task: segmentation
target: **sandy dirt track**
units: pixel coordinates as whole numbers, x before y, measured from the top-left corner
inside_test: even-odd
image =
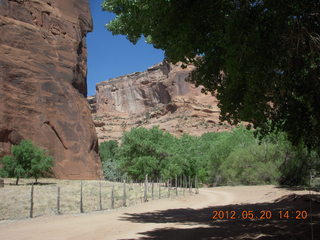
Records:
[[[29,220],[25,220],[8,223],[0,223],[0,240],[93,240],[156,239],[257,239],[261,240],[268,239],[313,239],[320,239],[320,198],[317,192],[312,193],[311,212],[308,191],[291,191],[271,186],[242,186],[240,187],[224,187],[200,189],[200,194],[168,200],[164,199],[152,201],[147,203],[117,210],[78,215],[55,216],[41,217]],[[257,215],[260,210],[270,210],[273,214],[271,219],[255,219],[251,220],[235,219],[211,220],[213,211],[233,211],[237,212],[253,210]],[[295,210],[307,210],[309,215],[307,219],[280,219],[277,213],[281,210],[289,210],[291,215],[295,217]],[[311,213],[313,225],[311,227]]]

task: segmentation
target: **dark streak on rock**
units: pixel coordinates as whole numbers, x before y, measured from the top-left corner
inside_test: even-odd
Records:
[[[64,142],[55,128],[50,122],[51,121],[45,121],[44,124],[48,125],[55,134],[65,149],[69,149],[68,148],[65,144]]]

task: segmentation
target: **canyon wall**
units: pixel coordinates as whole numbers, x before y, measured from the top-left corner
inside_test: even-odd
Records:
[[[100,160],[98,154],[98,142],[88,103],[85,98],[87,93],[86,74],[86,34],[92,30],[92,21],[87,0],[0,0],[0,100],[0,139],[1,155],[9,153],[12,144],[17,144],[23,139],[30,139],[37,145],[46,149],[55,159],[55,165],[53,170],[55,177],[66,179],[98,179],[102,176]]]
[[[153,66],[142,72],[138,72],[122,76],[102,82],[96,85],[96,95],[88,98],[93,114],[98,135],[99,141],[117,140],[122,136],[123,132],[139,126],[148,128],[154,126],[158,126],[163,130],[178,136],[184,133],[195,135],[200,135],[207,132],[228,130],[231,128],[226,124],[220,123],[219,118],[220,112],[217,99],[213,96],[201,93],[201,87],[196,88],[193,84],[186,82],[185,80],[194,67],[190,65],[185,68],[181,68],[181,64],[172,64],[165,62]]]
[[[102,112],[114,112],[114,111],[132,114],[137,114],[145,112],[159,104],[167,104],[177,95],[183,95],[192,91],[192,85],[186,82],[185,79],[192,68],[191,66],[185,69],[180,68],[179,66],[164,62],[148,68],[145,72],[138,72],[126,75],[100,83],[96,85],[97,92],[96,97],[97,104],[96,106],[98,111]]]

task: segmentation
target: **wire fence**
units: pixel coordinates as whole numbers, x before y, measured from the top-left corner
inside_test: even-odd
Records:
[[[136,182],[126,179],[122,179],[116,182],[89,180],[68,180],[40,179],[40,184],[33,184],[32,180],[22,179],[20,185],[13,185],[14,179],[5,179],[4,187],[0,188],[0,220],[8,220],[49,215],[73,214],[107,210],[131,206],[148,201],[166,198],[173,198],[198,193],[198,183],[196,178],[183,178],[170,180],[165,182],[160,180],[153,180],[146,177],[144,182]]]

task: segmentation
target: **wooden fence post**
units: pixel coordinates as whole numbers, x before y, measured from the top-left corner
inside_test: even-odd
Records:
[[[158,181],[159,193],[159,199],[161,199],[161,178],[159,179],[158,177]]]
[[[60,215],[61,214],[60,209],[60,187],[58,187],[57,190],[57,214]]]
[[[123,207],[126,207],[127,206],[126,201],[126,180],[124,177],[123,184]]]
[[[83,213],[84,212],[83,207],[83,183],[81,179],[80,197],[80,212]]]
[[[33,199],[34,193],[34,184],[32,183],[31,189],[30,204],[30,218],[33,218],[33,211],[34,203]]]
[[[196,191],[195,189],[195,194],[199,194],[198,181],[198,179],[196,175],[195,178],[195,185]]]
[[[151,191],[152,193],[152,200],[154,200],[154,181],[152,181]]]
[[[181,192],[181,176],[178,176],[178,195],[180,190],[180,194]]]
[[[147,202],[148,201],[147,194],[148,180],[148,175],[145,176],[144,191],[144,202]]]
[[[111,208],[114,209],[114,184],[112,185],[111,196]]]
[[[185,194],[186,182],[185,175],[183,175],[183,176],[183,196],[185,196]]]
[[[101,183],[101,179],[99,182],[99,204],[100,210],[101,212],[103,208],[102,205],[102,194]]]
[[[176,192],[176,196],[178,196],[178,179],[176,174],[175,179],[175,184]]]

